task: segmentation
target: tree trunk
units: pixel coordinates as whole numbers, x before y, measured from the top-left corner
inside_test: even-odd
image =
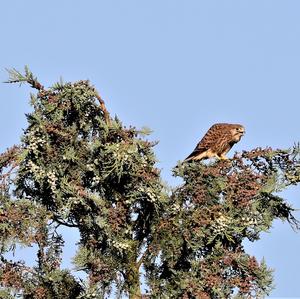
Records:
[[[126,276],[129,294],[129,299],[138,299],[142,298],[142,296],[140,286],[139,265],[134,259],[134,262],[130,262],[128,265],[127,271],[126,272]]]

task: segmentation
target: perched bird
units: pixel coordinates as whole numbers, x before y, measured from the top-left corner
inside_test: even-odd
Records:
[[[220,159],[227,159],[226,154],[232,147],[236,143],[240,141],[241,137],[245,134],[245,130],[243,126],[238,124],[217,123],[210,127],[210,128],[201,140],[197,145],[194,150],[184,161],[184,162],[192,160],[200,160],[214,157]]]

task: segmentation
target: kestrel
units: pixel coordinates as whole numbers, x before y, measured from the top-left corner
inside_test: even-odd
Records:
[[[214,157],[220,159],[227,159],[226,155],[235,143],[239,142],[241,138],[245,133],[245,129],[242,125],[238,124],[217,123],[210,127],[210,128],[201,140],[197,145],[194,150],[184,161],[196,160],[200,160]]]

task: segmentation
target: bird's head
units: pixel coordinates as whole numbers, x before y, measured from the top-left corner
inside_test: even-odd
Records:
[[[233,140],[237,142],[240,141],[241,137],[245,134],[245,128],[241,125],[237,124],[234,124],[231,129],[232,130],[230,130],[233,137]]]

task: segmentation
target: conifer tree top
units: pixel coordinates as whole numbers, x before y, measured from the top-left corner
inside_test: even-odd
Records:
[[[258,149],[235,154],[234,158],[226,161],[192,162],[178,165],[174,170],[174,175],[182,177],[183,183],[171,191],[162,184],[153,149],[155,143],[147,141],[143,136],[148,132],[132,127],[126,128],[118,118],[112,118],[106,108],[103,100],[93,86],[87,81],[71,83],[60,82],[46,89],[26,67],[24,74],[14,70],[10,71],[9,83],[27,83],[37,91],[31,95],[32,112],[27,115],[28,125],[18,145],[13,146],[0,155],[0,239],[0,281],[2,298],[10,298],[14,295],[21,295],[25,298],[104,298],[112,291],[115,298],[141,298],[143,291],[140,283],[145,281],[148,295],[153,298],[262,298],[272,290],[272,272],[266,265],[265,261],[259,261],[245,252],[242,240],[258,241],[262,232],[268,231],[275,219],[281,219],[289,222],[295,230],[299,229],[299,223],[293,215],[294,209],[278,193],[284,189],[300,182],[300,149],[298,145],[288,150]],[[74,262],[76,269],[87,273],[87,281],[79,281],[70,270],[61,268],[61,255],[64,243],[58,227],[71,227],[79,231],[80,238]],[[37,247],[37,264],[30,268],[25,262],[7,260],[6,253],[13,251],[17,244]]]

